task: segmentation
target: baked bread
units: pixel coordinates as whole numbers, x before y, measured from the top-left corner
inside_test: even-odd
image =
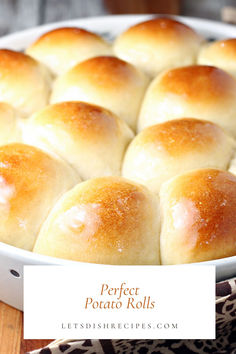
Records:
[[[160,195],[163,219],[162,220],[162,228],[160,240],[161,258],[162,264],[176,264],[198,262],[205,261],[227,257],[236,256],[236,177],[229,172],[212,169],[201,169],[192,171],[178,176],[163,184]]]
[[[134,130],[136,127],[137,118],[144,93],[148,83],[147,77],[130,64],[117,58],[109,56],[101,56],[95,58],[89,59],[75,66],[65,74],[59,77],[55,82],[51,98],[51,103],[55,103],[65,101],[83,101],[102,106],[110,110],[123,120]]]
[[[19,141],[20,137],[20,130],[18,127],[18,120],[17,113],[14,108],[10,105],[4,102],[0,102],[0,145],[4,145],[4,144],[16,141]]]
[[[236,80],[224,71],[215,67],[207,66],[190,66],[173,69],[165,72],[157,77],[150,85],[143,101],[138,124],[139,131],[149,126],[162,122],[177,118],[188,117],[197,118],[210,121],[219,125],[231,134],[236,135]]]
[[[83,179],[88,179],[94,177],[112,175],[120,175],[121,164],[126,147],[134,135],[132,131],[125,122],[109,111],[101,107],[82,102],[77,102],[64,102],[48,106],[42,110],[36,113],[29,119],[24,121],[23,130],[23,141],[29,144],[37,146],[57,154],[72,165]]]
[[[81,28],[71,27],[64,27],[55,29],[44,34],[26,49],[26,53],[48,66],[55,75],[61,75],[80,62],[95,56],[111,54],[111,46],[99,36],[91,32]]]
[[[11,50],[4,49],[0,49],[0,101],[4,101],[10,104],[18,111],[20,116],[24,118],[27,117],[39,109],[45,106],[48,102],[50,90],[51,78],[48,70],[41,64],[40,64],[32,58],[22,53]]]
[[[28,250],[32,250],[41,225],[46,217],[51,208],[62,194],[78,182],[79,178],[72,169],[63,162],[50,156],[42,151],[34,147],[18,143],[5,145],[0,147],[0,241],[14,246]]]
[[[104,177],[91,179],[76,186],[60,199],[48,217],[41,230],[34,248],[34,252],[47,255],[76,261],[107,264],[131,265],[159,264],[159,232],[160,226],[158,202],[156,196],[143,187],[120,177]]]
[[[160,17],[139,23],[131,27],[123,33],[115,40],[114,47],[114,52],[118,57],[131,63],[148,74],[149,76],[153,77],[163,70],[175,67],[189,65],[196,63],[198,52],[204,39],[192,29],[186,25],[170,18],[164,18]]]
[[[205,168],[217,168],[226,170],[236,147],[236,142],[229,136],[218,126],[211,122],[188,118],[183,118],[169,121],[146,128],[135,137],[127,149],[123,163],[122,174],[125,177],[147,186],[154,192],[158,193],[162,183],[171,178],[192,169]]]
[[[99,36],[86,30],[73,27],[55,29],[43,35],[26,49],[26,54],[0,48],[0,241],[21,248],[45,255],[76,261],[102,264],[137,265],[176,264],[198,262],[227,257],[236,256],[236,102],[235,38],[205,45],[204,39],[188,26],[170,18],[154,18],[131,27],[116,39],[113,48],[118,57],[112,56],[112,47]],[[220,66],[195,65],[198,56],[199,63]],[[134,138],[136,129],[141,132]],[[150,79],[158,74],[153,80],[149,86]],[[56,77],[52,90],[52,80]]]
[[[230,38],[232,39],[227,39],[213,42],[203,46],[199,54],[198,61],[199,64],[208,65],[212,65],[220,68],[226,71],[230,74],[236,78],[236,38]]]

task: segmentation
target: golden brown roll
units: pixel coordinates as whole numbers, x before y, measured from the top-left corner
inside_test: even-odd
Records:
[[[47,69],[32,58],[22,53],[0,48],[0,100],[10,104],[19,111],[19,114],[23,117],[27,117],[47,104],[49,98],[51,78]]]
[[[0,241],[14,246],[28,250],[32,250],[41,225],[53,205],[62,194],[79,181],[79,178],[72,169],[63,162],[50,156],[37,148],[23,144],[14,143],[6,145],[0,147]]]
[[[162,264],[176,264],[198,262],[212,260],[236,255],[236,177],[229,172],[213,169],[202,169],[189,172],[178,176],[170,180],[163,185],[161,189],[161,206],[163,215],[161,236],[160,238],[161,260]]]
[[[198,61],[199,64],[208,65],[212,65],[220,68],[226,71],[230,74],[236,78],[236,37],[231,39],[227,39],[213,42],[203,46],[199,54]]]
[[[111,54],[111,49],[109,44],[99,36],[84,29],[73,27],[64,27],[55,29],[44,34],[29,47],[27,48],[26,53],[49,67],[54,74],[61,75],[71,68],[76,64],[89,58],[101,55],[107,55]]]
[[[114,46],[114,52],[118,57],[131,63],[148,74],[153,77],[157,75],[162,70],[180,66],[190,65],[195,63],[200,46],[203,42],[203,38],[190,28],[184,24],[169,18],[156,18],[139,23],[131,27],[119,36],[116,40]]]
[[[34,252],[51,256],[84,262],[107,264],[128,265],[132,264],[136,265],[159,264],[159,211],[158,202],[155,195],[148,191],[145,187],[119,177],[104,177],[91,179],[76,186],[59,200],[48,217],[41,230],[34,248]]]
[[[154,192],[159,192],[161,184],[172,177],[192,169],[205,168],[212,168],[227,169],[231,158],[236,147],[235,141],[229,136],[218,126],[211,122],[188,118],[183,118],[169,121],[152,126],[145,129],[136,136],[129,146],[126,152],[123,164],[122,175],[127,178],[131,179],[148,187]]]
[[[139,130],[157,123],[164,122],[175,118],[190,117],[197,118],[210,121],[219,125],[235,136],[236,136],[236,81],[228,74],[224,71],[215,67],[207,66],[190,66],[170,70],[165,72],[157,77],[150,85],[144,98],[140,114],[138,125]]]
[[[0,145],[2,145],[15,141],[19,141],[20,137],[20,131],[18,127],[18,120],[17,113],[14,108],[10,105],[4,102],[0,102]]]
[[[148,81],[145,75],[140,72],[130,64],[114,57],[99,56],[85,61],[77,65],[66,73],[58,78],[55,83],[51,99],[51,103],[55,103],[65,101],[84,101],[90,103],[99,105],[110,110],[127,123],[132,129],[136,129],[136,122],[142,100]]]
[[[78,172],[83,179],[94,177],[110,175],[120,175],[121,164],[125,149],[128,144],[133,137],[133,133],[126,123],[107,110],[101,107],[82,102],[63,102],[46,107],[33,115],[30,119],[25,121],[23,127],[23,141],[29,144],[48,150],[57,154],[71,164]]]

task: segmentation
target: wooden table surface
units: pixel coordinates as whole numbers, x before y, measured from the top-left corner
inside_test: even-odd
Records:
[[[53,340],[23,340],[23,314],[22,312],[11,307],[1,302],[0,303],[0,354],[24,354],[28,352],[45,346]]]

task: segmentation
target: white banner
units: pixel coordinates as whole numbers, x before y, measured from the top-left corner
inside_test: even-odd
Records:
[[[87,264],[78,264],[78,266],[24,266],[24,339],[46,339],[51,338],[78,339],[215,339],[215,267],[202,265],[160,266],[106,266]]]

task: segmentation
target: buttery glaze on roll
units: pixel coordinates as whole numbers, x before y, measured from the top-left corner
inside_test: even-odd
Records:
[[[16,110],[10,105],[4,102],[0,102],[0,145],[4,145],[4,144],[16,141],[19,141],[20,137],[20,130],[18,127],[18,119]]]
[[[23,144],[12,143],[0,147],[0,241],[14,246],[28,250],[32,250],[41,225],[52,207],[60,196],[79,181],[79,178],[72,169],[63,162],[50,156],[37,148]]]
[[[39,109],[45,106],[48,102],[50,90],[51,78],[48,69],[29,56],[22,53],[11,50],[4,49],[0,49],[0,101],[4,101],[12,105],[19,113],[23,118],[27,117]]]
[[[160,226],[158,201],[156,196],[143,186],[120,177],[104,177],[91,179],[76,186],[60,199],[49,215],[41,230],[34,248],[34,252],[47,255],[76,261],[105,264],[130,265],[138,265],[159,264],[159,232]]]
[[[72,165],[83,179],[94,177],[110,175],[120,175],[121,164],[126,147],[134,135],[126,123],[120,119],[111,112],[101,107],[82,102],[61,102],[47,107],[33,115],[23,126],[23,138],[24,142],[28,143],[58,154],[61,157]]]
[[[163,218],[161,235],[160,239],[161,259],[162,264],[175,264],[199,262],[234,256],[236,255],[236,176],[228,172],[214,169],[203,169],[189,172],[178,176],[170,180],[163,185],[161,189],[161,205]]]
[[[78,63],[95,56],[111,54],[111,49],[109,44],[99,36],[91,32],[84,29],[73,27],[66,27],[55,29],[44,34],[37,40],[27,48],[26,53],[48,66],[55,75],[61,75]]]
[[[198,60],[198,64],[211,65],[221,68],[236,78],[236,38],[232,38],[230,39],[226,39],[207,44],[207,45],[203,46],[199,54]]]
[[[207,66],[191,66],[173,69],[165,72],[153,80],[146,93],[141,110],[138,125],[139,130],[145,129],[145,127],[177,118],[188,117],[196,118],[210,121],[219,125],[231,134],[236,135],[236,80],[224,71],[215,67]]]
[[[232,174],[236,175],[236,152],[231,160],[230,164],[229,165],[229,172],[234,173]]]
[[[123,120],[134,130],[136,127],[136,123],[141,103],[148,81],[147,77],[130,64],[117,58],[109,56],[101,56],[90,59],[78,64],[66,73],[58,78],[55,82],[51,98],[51,103],[55,103],[65,101],[83,101],[101,106],[110,110]]]
[[[195,63],[199,49],[204,40],[202,37],[189,27],[184,24],[169,18],[155,18],[153,19],[139,23],[131,27],[119,36],[116,40],[114,46],[114,52],[118,57],[131,63],[148,74],[150,76],[154,77],[161,71],[167,69],[180,66],[190,65]]]
[[[211,168],[227,169],[231,158],[236,147],[235,141],[229,136],[218,126],[213,123],[196,119],[186,118],[169,121],[152,126],[145,129],[136,136],[127,149],[123,163],[122,174],[125,177],[147,186],[154,192],[158,193],[162,183],[171,178],[192,169],[203,168]]]

